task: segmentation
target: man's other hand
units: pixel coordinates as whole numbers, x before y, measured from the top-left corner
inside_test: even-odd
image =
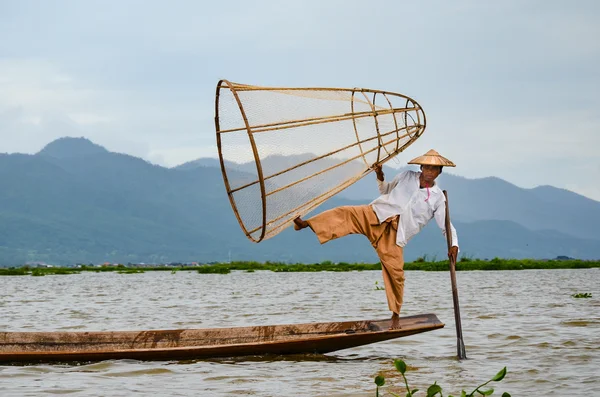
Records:
[[[458,248],[457,246],[453,246],[449,249],[448,254],[448,256],[451,261],[456,262],[458,254]]]

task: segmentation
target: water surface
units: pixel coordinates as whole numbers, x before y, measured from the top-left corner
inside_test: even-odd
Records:
[[[508,377],[496,385],[497,395],[506,390],[514,396],[567,394],[577,396],[600,395],[600,269],[576,270],[479,271],[458,273],[463,330],[468,360],[456,360],[456,339],[449,274],[445,272],[407,272],[405,303],[402,315],[435,312],[447,327],[423,334],[322,355],[252,357],[191,361],[143,362],[132,360],[113,360],[95,363],[0,366],[0,396],[42,396],[47,395],[108,396],[155,395],[168,396],[375,396],[373,378],[382,373],[393,386],[402,382],[393,368],[393,359],[402,357],[409,365],[408,378],[411,385],[423,390],[436,380],[444,389],[444,394],[460,394],[461,388],[473,387],[491,377],[504,366],[508,367]],[[382,285],[381,272],[371,271],[360,272],[278,273],[263,271],[251,273],[238,271],[225,275],[199,274],[195,272],[149,272],[141,274],[97,273],[37,277],[25,276],[0,276],[0,331],[131,330],[222,327],[388,318],[385,292],[375,290],[375,281]],[[573,299],[571,293],[592,292],[592,299]]]

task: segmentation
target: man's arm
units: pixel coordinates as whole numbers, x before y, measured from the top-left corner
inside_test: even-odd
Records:
[[[398,176],[388,183],[384,181],[384,173],[382,169],[382,164],[376,164],[372,167],[377,176],[378,187],[380,194],[388,194],[398,183]]]
[[[445,200],[442,200],[442,203],[438,206],[434,212],[434,215],[436,222],[441,230],[444,237],[446,237],[445,218],[446,208],[446,204]],[[448,257],[454,259],[456,262],[459,251],[458,239],[456,230],[452,223],[450,223],[450,228],[452,239],[452,245],[448,252]]]

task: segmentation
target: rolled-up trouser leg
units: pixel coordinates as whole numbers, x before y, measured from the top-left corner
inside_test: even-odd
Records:
[[[321,244],[323,244],[331,240],[351,234],[363,234],[373,242],[373,230],[380,227],[377,217],[369,205],[362,205],[360,206],[344,206],[331,209],[323,212],[311,218],[307,219],[309,226],[315,233]]]

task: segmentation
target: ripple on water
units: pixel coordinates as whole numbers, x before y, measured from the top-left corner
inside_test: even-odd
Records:
[[[99,372],[108,370],[112,368],[116,365],[114,360],[108,360],[96,363],[85,364],[80,366],[78,370],[82,372]]]
[[[569,320],[567,321],[563,321],[559,324],[566,326],[573,327],[587,327],[587,326],[600,324],[600,322],[599,321],[591,320]]]
[[[532,346],[539,349],[553,348],[554,346],[554,344],[547,342],[540,342],[542,343],[533,344]]]
[[[46,389],[42,391],[45,394],[65,395],[67,394],[78,393],[83,391],[86,389]]]
[[[104,376],[111,377],[135,377],[149,375],[154,375],[171,374],[175,373],[171,370],[166,368],[151,368],[149,369],[143,369],[131,371],[115,371],[109,372],[104,374]]]
[[[56,329],[58,330],[84,330],[88,327],[86,325],[82,324],[80,325],[75,325],[60,327]]]

